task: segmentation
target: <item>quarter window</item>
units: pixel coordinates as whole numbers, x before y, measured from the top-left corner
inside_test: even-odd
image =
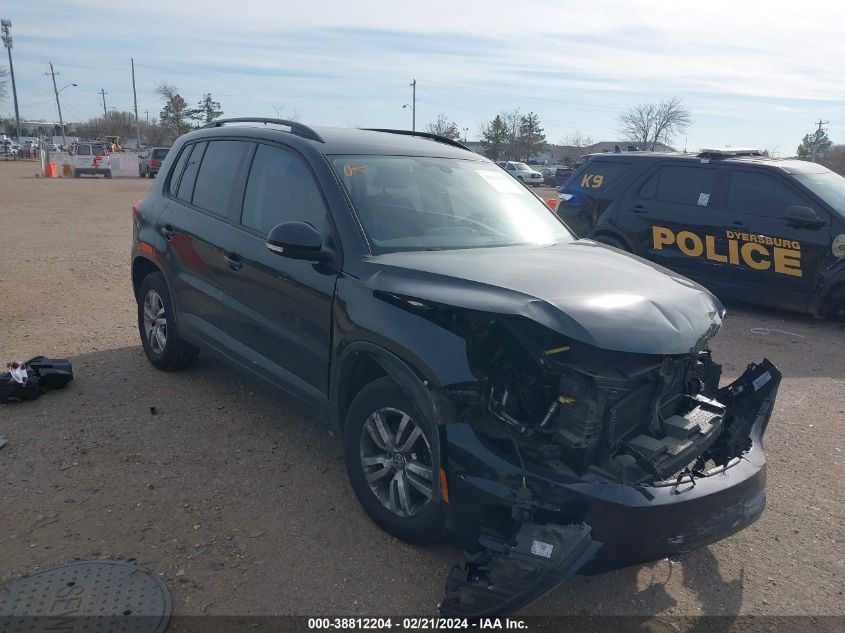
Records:
[[[179,183],[179,179],[181,174],[184,169],[192,150],[196,146],[192,145],[187,145],[182,151],[172,171],[168,190],[171,195],[176,195]],[[146,158],[145,154],[143,157]]]
[[[242,217],[242,224],[256,230],[265,235],[278,224],[289,221],[306,221],[319,230],[323,227],[326,211],[320,190],[308,165],[292,151],[274,146],[259,144],[255,153],[245,192]]]
[[[183,174],[178,184],[177,197],[184,202],[191,203],[197,174],[201,160],[207,144],[205,142],[196,144],[188,160]]]
[[[226,141],[209,141],[202,160],[196,180],[192,202],[195,206],[222,216],[228,215],[230,198],[241,165],[251,147],[250,143],[239,141]]]
[[[704,207],[712,206],[710,202],[710,198],[715,189],[717,171],[712,168],[677,166],[665,166],[642,187],[641,192],[642,196],[665,202]]]
[[[805,205],[809,204],[800,195],[776,178],[765,173],[735,170],[731,173],[727,204],[729,210],[739,212],[762,216],[781,217],[783,212],[788,206],[796,204]]]

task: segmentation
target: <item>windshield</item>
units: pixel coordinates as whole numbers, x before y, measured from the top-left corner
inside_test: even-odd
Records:
[[[516,162],[512,164],[516,167],[517,170],[522,171],[531,171],[531,168],[527,165],[524,163]]]
[[[825,173],[795,174],[796,179],[836,210],[839,214],[845,217],[845,178],[833,172],[823,172]]]
[[[441,158],[361,155],[332,157],[333,167],[349,193],[357,215],[376,252],[489,247],[522,244],[548,244],[573,241],[573,235],[536,196],[493,164],[487,162]]]

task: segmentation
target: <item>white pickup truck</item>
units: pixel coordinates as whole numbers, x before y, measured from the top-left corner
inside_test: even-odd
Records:
[[[513,161],[509,161],[499,164],[502,168],[509,172],[512,176],[518,179],[525,184],[530,185],[542,185],[544,181],[543,175],[539,172],[533,169],[524,163]]]
[[[107,147],[102,143],[77,143],[71,147],[71,153],[73,157],[73,173],[74,177],[78,177],[83,174],[102,175],[107,178],[111,178],[111,160]]]

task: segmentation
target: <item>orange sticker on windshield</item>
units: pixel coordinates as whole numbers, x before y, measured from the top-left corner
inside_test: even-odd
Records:
[[[357,173],[361,173],[366,174],[366,169],[364,165],[360,165],[346,164],[344,167],[344,174],[348,177],[352,177],[353,174]]]

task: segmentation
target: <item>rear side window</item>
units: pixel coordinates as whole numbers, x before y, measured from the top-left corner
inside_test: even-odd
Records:
[[[178,184],[178,189],[176,194],[177,198],[191,204],[196,178],[200,163],[207,143],[197,143],[194,148],[188,160],[184,171]]]
[[[246,186],[241,223],[266,235],[274,226],[287,221],[306,221],[319,230],[323,227],[326,211],[319,187],[311,170],[302,158],[292,151],[278,147],[258,144]]]
[[[731,172],[727,204],[729,210],[761,216],[780,217],[787,206],[796,204],[805,205],[809,204],[800,195],[778,179],[766,173],[736,170]]]
[[[663,167],[647,181],[640,191],[642,197],[670,203],[707,207],[710,203],[710,198],[715,189],[717,170],[713,168],[678,166],[669,165]]]
[[[159,159],[164,159],[167,155],[169,151],[169,149],[165,148],[163,149],[157,149],[153,150],[152,154],[152,158]]]
[[[80,156],[91,156],[91,145],[79,145],[77,147],[76,154]]]
[[[613,161],[591,160],[581,168],[567,184],[571,187],[594,191],[606,190],[620,180],[631,170],[632,165],[628,163]]]
[[[196,178],[192,203],[196,206],[216,214],[224,216],[228,214],[230,198],[237,174],[251,146],[247,141],[209,141]]]
[[[194,145],[187,145],[182,151],[171,173],[168,190],[170,194],[175,196],[177,192],[181,175],[189,158]]]

